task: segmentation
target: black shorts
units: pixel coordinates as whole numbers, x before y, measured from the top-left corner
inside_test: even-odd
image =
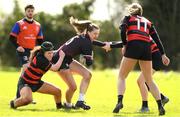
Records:
[[[30,53],[31,49],[25,49],[25,52],[20,52],[16,51],[16,55],[17,54],[20,65],[21,66],[27,63],[28,63],[30,55]]]
[[[158,71],[164,68],[164,66],[162,62],[162,60],[161,53],[158,51],[154,52],[152,54],[152,65],[154,70]]]
[[[137,40],[133,40],[135,41],[130,41],[128,42],[126,47],[126,51],[124,55],[125,57],[139,60],[151,61],[152,59],[152,57],[150,43],[148,42]]]
[[[62,69],[69,69],[69,66],[73,60],[73,58],[68,56],[65,56],[63,61],[59,69],[58,70],[58,71]],[[57,60],[58,62],[59,56],[59,52],[55,52],[53,55],[52,61],[50,61],[54,64],[56,64]]]
[[[27,86],[27,87],[31,88],[32,92],[36,92],[44,83],[44,81],[40,80],[38,84],[31,84],[27,82],[21,77],[20,76],[18,83],[18,90],[19,92],[22,88]]]

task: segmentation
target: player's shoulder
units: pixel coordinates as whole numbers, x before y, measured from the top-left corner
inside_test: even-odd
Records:
[[[123,16],[121,20],[120,24],[127,24],[131,17],[130,15],[125,15],[127,16]]]
[[[147,22],[151,23],[151,21],[145,17],[143,16],[141,16],[142,19]]]
[[[122,20],[124,20],[128,21],[131,17],[130,15],[127,15],[123,17]]]
[[[16,23],[20,25],[23,25],[25,23],[24,20],[25,19],[20,19],[22,20],[18,20]]]
[[[41,25],[38,21],[34,20],[34,23],[39,26]]]

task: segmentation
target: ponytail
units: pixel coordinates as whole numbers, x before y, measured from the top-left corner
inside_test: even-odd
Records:
[[[72,25],[75,30],[77,33],[78,34],[80,34],[84,32],[92,22],[89,20],[80,20],[80,21],[77,19],[71,16],[69,20],[71,25]]]

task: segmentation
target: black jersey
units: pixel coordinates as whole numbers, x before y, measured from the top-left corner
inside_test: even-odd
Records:
[[[59,48],[65,53],[65,57],[72,58],[73,58],[78,55],[82,54],[86,60],[86,64],[89,65],[93,64],[92,63],[93,58],[92,54],[93,52],[92,47],[92,43],[88,36],[80,35],[78,35],[74,37],[69,40]]]
[[[47,72],[52,65],[44,56],[45,55],[39,54],[36,56],[35,56],[30,64],[27,68],[22,75],[22,78],[27,82],[31,84],[38,84],[40,80],[44,73],[45,74]]]

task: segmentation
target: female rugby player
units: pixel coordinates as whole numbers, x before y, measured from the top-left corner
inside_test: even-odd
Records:
[[[98,37],[99,36],[100,28],[95,24],[88,20],[82,20],[80,21],[72,17],[70,19],[70,24],[73,26],[77,33],[77,35],[73,37],[60,47],[58,51],[61,50],[65,53],[65,56],[62,64],[60,68],[59,69],[58,73],[68,86],[68,88],[66,92],[66,101],[65,106],[68,108],[81,108],[85,110],[89,110],[90,108],[90,106],[86,104],[85,105],[85,100],[84,98],[85,94],[87,91],[92,75],[90,71],[83,65],[77,61],[73,59],[76,56],[82,54],[86,61],[86,65],[88,66],[92,65],[93,61],[93,54],[92,45],[97,45],[101,47],[105,46],[106,44],[102,42],[98,41],[95,41]],[[79,98],[75,105],[76,106],[72,105],[71,100],[73,96],[73,95],[77,88],[72,72],[74,73],[74,72],[82,76],[82,81],[81,79],[80,87]],[[52,62],[54,63],[58,60],[59,56],[59,54],[55,52],[53,57]]]
[[[61,90],[55,86],[49,83],[45,82],[41,80],[42,76],[50,69],[54,71],[57,71],[62,62],[64,57],[64,53],[61,51],[60,51],[56,54],[60,55],[59,59],[58,59],[57,63],[53,64],[50,62],[53,56],[53,46],[51,42],[43,42],[39,48],[34,48],[31,53],[30,59],[30,63],[20,77],[18,84],[18,88],[20,92],[20,97],[14,100],[10,101],[10,107],[15,109],[15,108],[26,105],[32,102],[32,92],[37,92],[45,94],[49,94],[54,96],[55,101],[57,109],[62,108],[61,99]]]
[[[160,43],[157,45],[161,45],[162,46],[157,48],[162,49],[163,49],[163,47],[160,40],[155,40],[157,39],[152,37],[157,36],[157,33],[154,26],[153,25],[149,20],[142,16],[142,12],[143,12],[141,5],[137,4],[139,3],[134,3],[130,5],[128,10],[129,10],[130,15],[129,16],[125,16],[120,26],[121,32],[121,37],[124,45],[123,50],[124,55],[121,62],[120,67],[118,81],[118,102],[115,107],[113,111],[114,113],[118,113],[120,109],[124,108],[123,107],[123,103],[122,103],[125,90],[125,80],[127,77],[129,73],[133,68],[137,62],[139,63],[141,70],[146,82],[150,89],[152,94],[156,100],[158,105],[159,115],[164,115],[165,111],[162,104],[159,90],[152,78],[152,58],[150,42],[150,35],[156,43]],[[126,39],[127,36],[127,41]]]

